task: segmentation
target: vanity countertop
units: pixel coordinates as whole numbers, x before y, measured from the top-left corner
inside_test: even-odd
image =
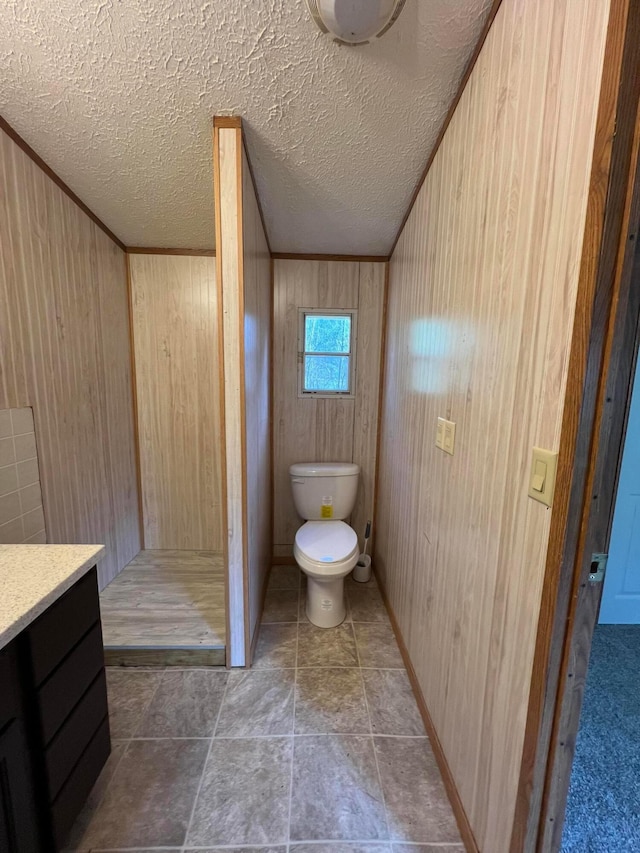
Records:
[[[81,577],[98,562],[106,549],[101,545],[0,545],[0,650],[4,647],[49,607]]]

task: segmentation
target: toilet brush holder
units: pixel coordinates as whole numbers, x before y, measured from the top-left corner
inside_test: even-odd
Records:
[[[357,563],[353,570],[353,579],[358,582],[365,583],[371,579],[372,570],[371,569],[371,557],[366,554],[361,554]]]

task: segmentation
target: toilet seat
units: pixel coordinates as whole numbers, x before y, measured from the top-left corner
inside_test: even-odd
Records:
[[[330,577],[346,574],[354,567],[359,555],[358,539],[354,530],[343,521],[308,521],[296,532],[294,546],[294,555],[301,568],[318,576]]]

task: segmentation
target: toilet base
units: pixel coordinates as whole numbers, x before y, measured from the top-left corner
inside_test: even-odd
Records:
[[[307,586],[306,615],[311,623],[322,628],[331,628],[340,625],[346,617],[346,608],[344,600],[344,577],[329,579],[317,579],[307,574]]]

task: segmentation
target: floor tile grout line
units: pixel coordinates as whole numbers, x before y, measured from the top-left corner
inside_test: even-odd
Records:
[[[389,818],[379,765],[371,719],[371,715],[364,678],[361,665],[360,657],[360,653],[354,629],[354,640],[358,665],[365,703],[369,724],[371,743],[382,800],[383,810],[388,840],[391,836]]]
[[[209,745],[203,766],[201,775],[194,799],[188,823],[186,829],[183,843],[179,849],[184,852],[191,829],[198,801],[203,785],[206,771],[213,746],[214,740],[222,710],[227,693],[230,678],[228,676],[225,684],[223,693],[214,725],[211,734]]]

